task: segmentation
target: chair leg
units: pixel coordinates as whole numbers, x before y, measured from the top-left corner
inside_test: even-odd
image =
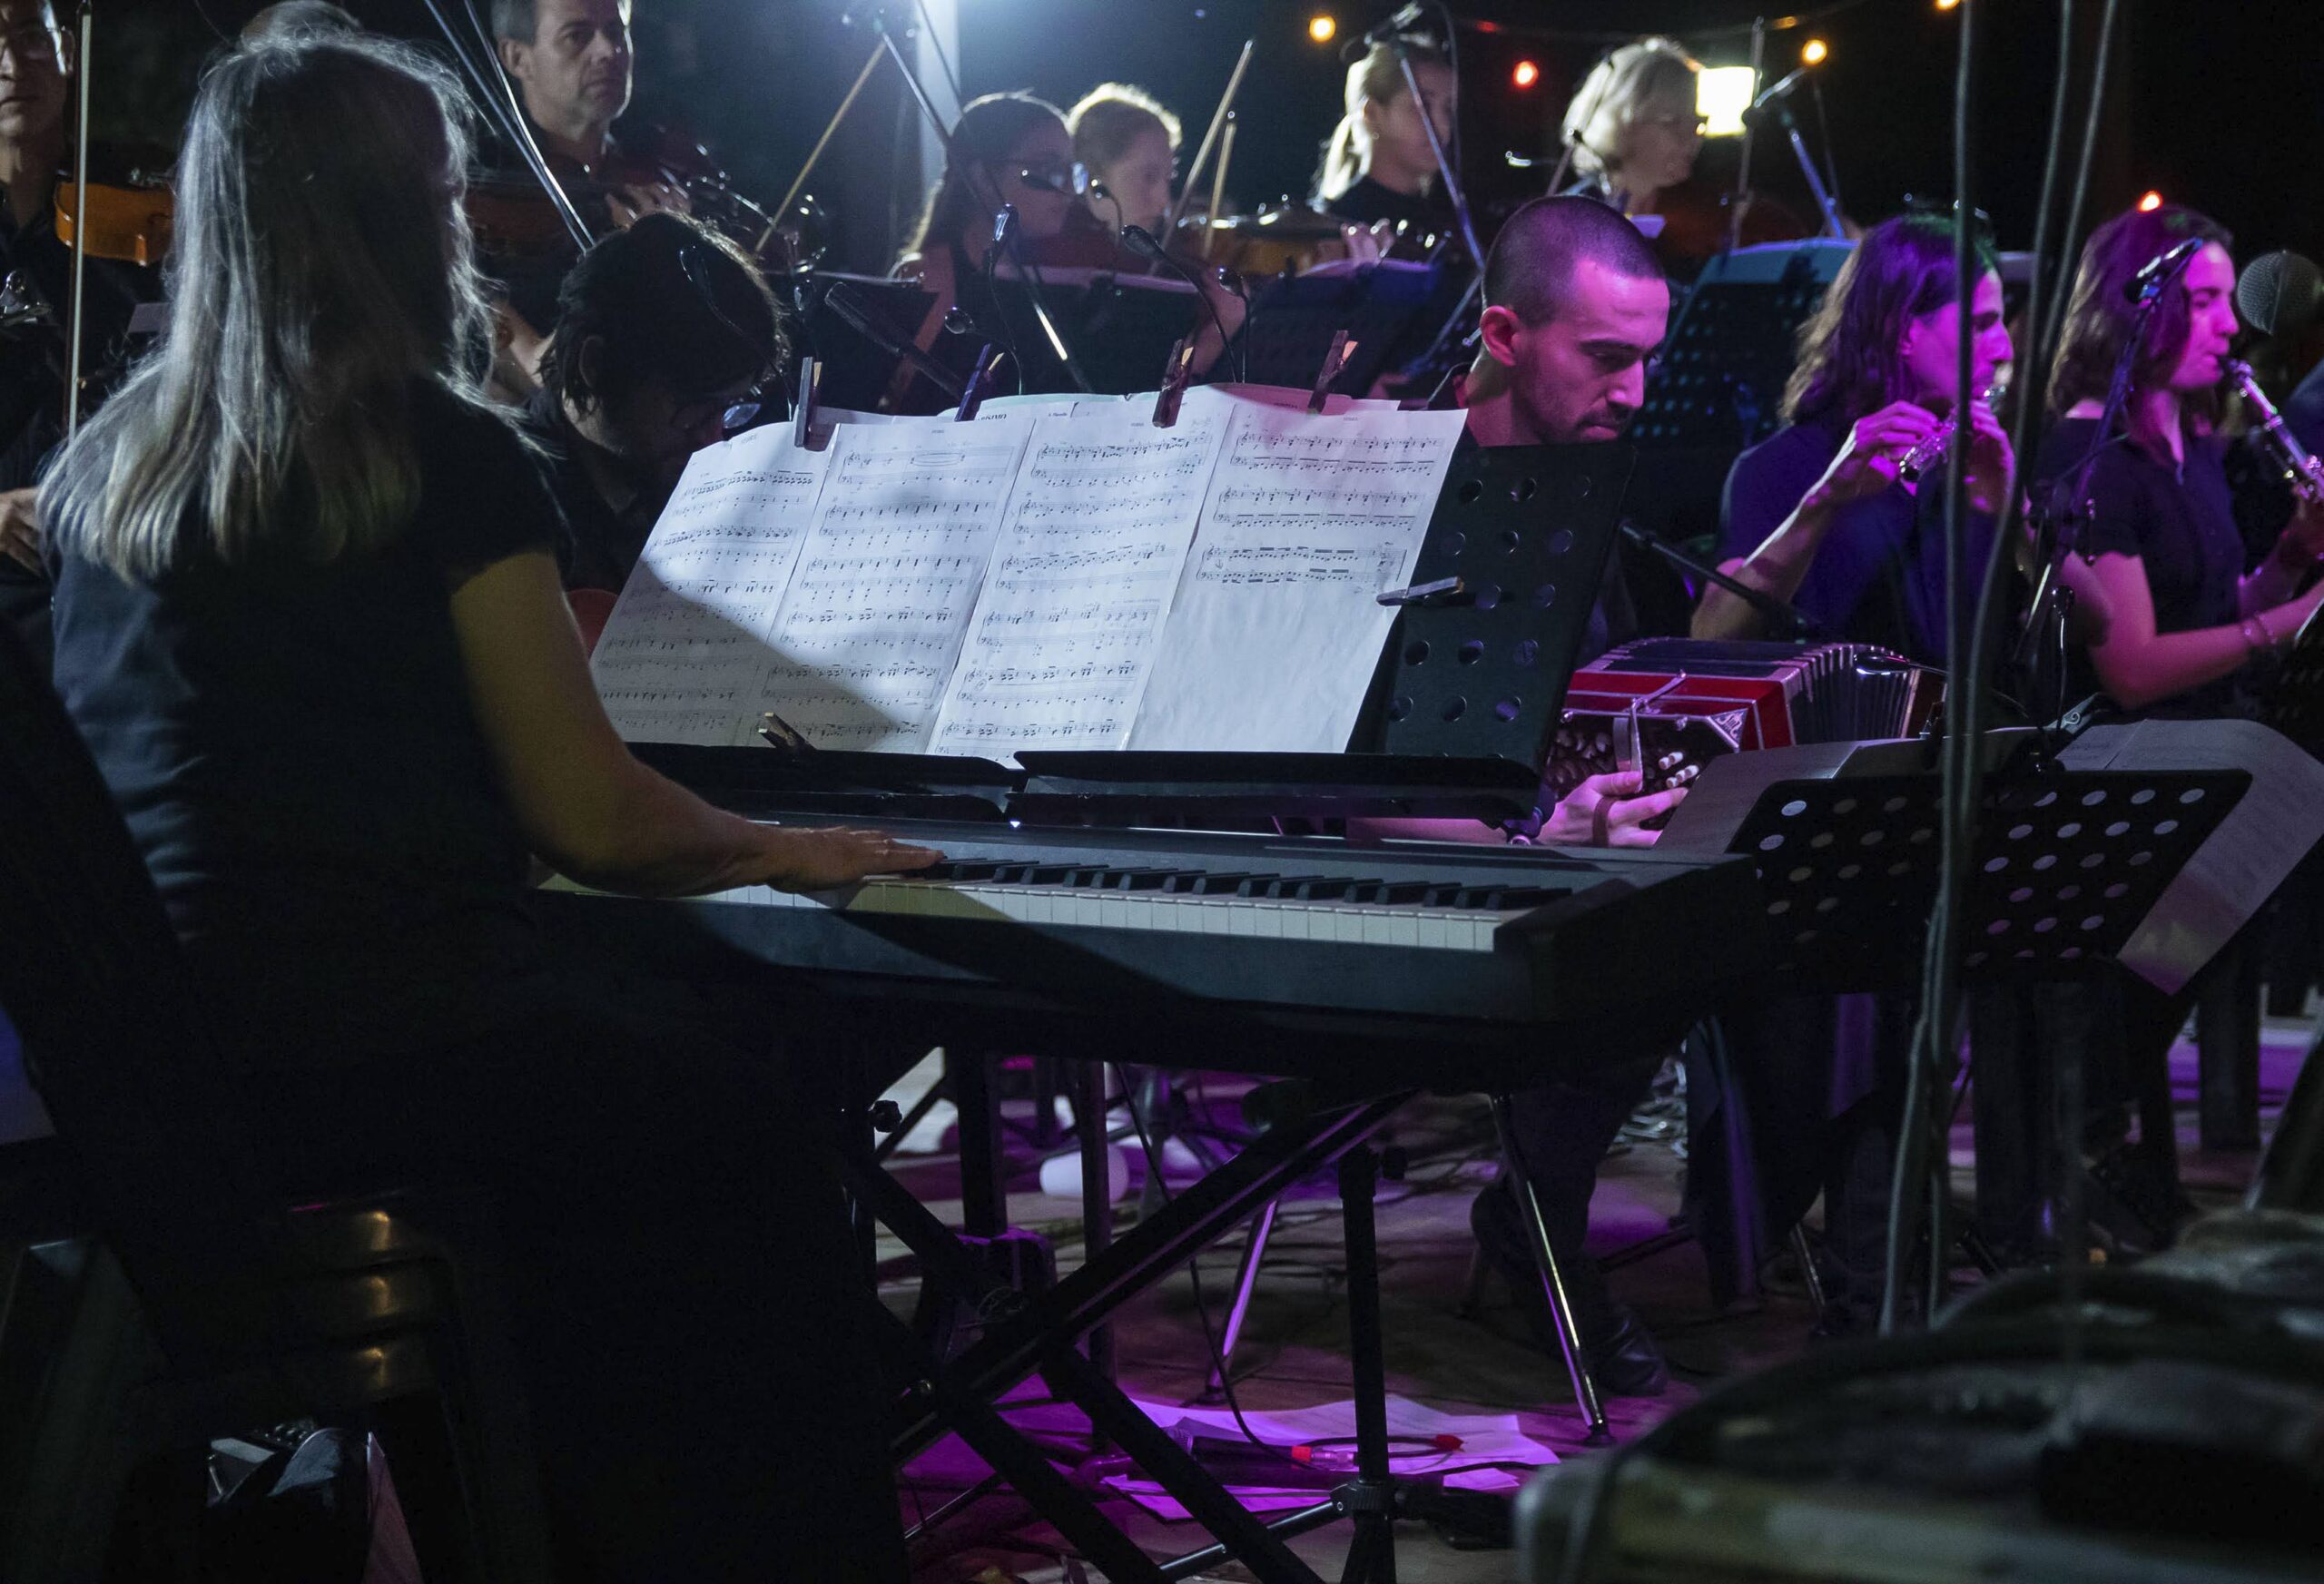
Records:
[[[1255,1293],[1261,1266],[1279,1208],[1279,1200],[1270,1201],[1251,1223],[1249,1236],[1238,1268],[1233,1297],[1222,1328],[1218,1360],[1215,1361],[1209,1380],[1198,1401],[1209,1404],[1225,1400],[1226,1378],[1231,1375],[1235,1353]]]
[[[1795,1258],[1801,1269],[1803,1283],[1817,1322],[1820,1326],[1827,1313],[1827,1298],[1822,1281],[1804,1225],[1795,1223],[1789,1235],[1789,1244]]]
[[[1545,1216],[1516,1141],[1507,1096],[1492,1097],[1492,1108],[1505,1169],[1515,1185],[1552,1322],[1577,1402],[1586,1422],[1585,1445],[1610,1445],[1613,1440],[1593,1377],[1589,1370],[1561,1273],[1548,1232]]]

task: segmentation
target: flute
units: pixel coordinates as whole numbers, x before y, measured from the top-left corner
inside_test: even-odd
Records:
[[[1944,419],[1927,438],[1909,449],[1899,458],[1897,466],[1898,478],[1908,483],[1916,483],[1925,472],[1943,457],[1958,427],[1960,408],[1957,405],[1954,413]],[[1991,405],[2000,400],[2006,388],[2002,382],[1996,382],[1984,389],[1977,399]]]

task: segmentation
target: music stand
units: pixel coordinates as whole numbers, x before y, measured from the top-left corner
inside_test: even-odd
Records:
[[[898,362],[827,307],[824,300],[833,285],[843,282],[869,301],[881,321],[908,339],[918,331],[936,297],[917,283],[817,271],[802,291],[801,315],[804,347],[818,359],[822,371],[818,401],[823,407],[867,412],[880,408]]]
[[[1274,278],[1253,294],[1248,316],[1237,340],[1237,359],[1247,359],[1247,383],[1310,389],[1337,331],[1345,330],[1355,349],[1328,389],[1334,393],[1363,397],[1388,367],[1388,359],[1431,301],[1436,272],[1424,266],[1388,261],[1344,272],[1326,271]]]
[[[1479,448],[1454,457],[1413,574],[1415,591],[1456,579],[1458,587],[1407,604],[1391,637],[1385,694],[1379,702],[1378,743],[1387,753],[1509,759],[1538,772],[1545,765],[1617,536],[1620,504],[1635,459],[1627,445],[1595,444],[1514,448]]]
[[[1629,438],[1643,449],[1721,448],[1732,455],[1777,428],[1782,393],[1795,365],[1797,329],[1818,305],[1854,244],[1817,239],[1739,250],[1715,260],[1693,287],[1657,363]]]

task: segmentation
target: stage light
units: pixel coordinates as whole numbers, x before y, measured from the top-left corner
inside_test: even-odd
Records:
[[[1809,38],[1802,48],[1800,57],[1802,64],[1812,67],[1826,62],[1829,53],[1828,46],[1825,41],[1819,38]]]
[[[1336,20],[1329,14],[1318,14],[1310,19],[1307,28],[1308,34],[1313,41],[1319,44],[1329,44],[1336,35]]]
[[[1540,69],[1537,64],[1531,60],[1520,60],[1512,69],[1512,79],[1515,87],[1521,90],[1531,88],[1539,82]]]
[[[1704,135],[1708,137],[1740,136],[1743,132],[1742,114],[1757,93],[1757,74],[1750,66],[1706,67],[1697,74],[1697,113],[1704,118]]]
[[[1957,8],[1962,0],[1935,0],[1935,7],[1940,12],[1948,11]]]
[[[2141,212],[2153,212],[2162,207],[2164,201],[2162,195],[2157,191],[2150,190],[2142,196],[2136,206]]]

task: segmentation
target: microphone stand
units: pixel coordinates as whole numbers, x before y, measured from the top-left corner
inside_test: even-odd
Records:
[[[1754,117],[1772,117],[1784,131],[1824,221],[1827,236],[1845,241],[1846,233],[1836,202],[1807,147],[1789,107],[1787,96],[1791,86],[1804,72],[1804,67],[1762,95],[1745,115],[1747,127]]]
[[[1400,74],[1422,125],[1456,220],[1462,241],[1478,271],[1482,271],[1485,256],[1478,239],[1468,202],[1427,109],[1411,60],[1407,35],[1398,30],[1387,34],[1397,57]]]
[[[1632,543],[1655,555],[1683,574],[1721,588],[1745,602],[1771,622],[1779,634],[1802,638],[1835,636],[1830,628],[1794,605],[1751,585],[1660,540],[1626,518],[1620,523],[1620,533]]]

